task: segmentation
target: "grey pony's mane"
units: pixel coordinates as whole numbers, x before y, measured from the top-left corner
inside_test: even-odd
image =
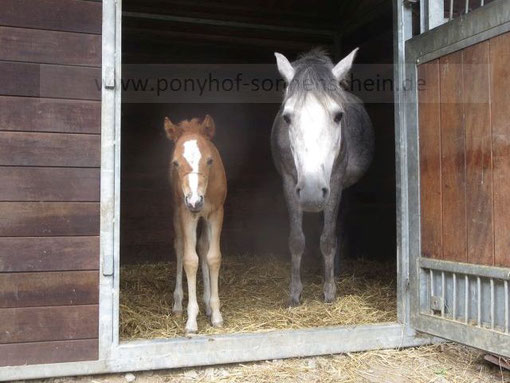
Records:
[[[293,80],[288,85],[284,99],[284,103],[291,97],[296,98],[297,102],[303,102],[309,94],[315,95],[320,102],[324,104],[329,97],[341,105],[358,101],[345,91],[333,74],[332,70],[334,65],[324,49],[316,48],[298,57],[297,61],[291,62],[295,72]]]

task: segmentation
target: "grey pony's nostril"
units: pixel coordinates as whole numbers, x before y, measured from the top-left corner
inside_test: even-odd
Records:
[[[324,188],[326,187],[322,188],[323,198],[327,198],[325,197],[327,196],[329,191],[328,188]]]
[[[296,187],[296,193],[299,199],[301,192],[301,188],[300,187]]]

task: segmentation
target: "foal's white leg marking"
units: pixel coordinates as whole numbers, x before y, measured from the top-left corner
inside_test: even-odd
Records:
[[[209,265],[211,285],[211,291],[210,304],[212,312],[211,319],[212,326],[221,327],[223,324],[223,319],[220,310],[220,303],[218,287],[219,274],[221,263],[220,237],[223,219],[223,208],[220,208],[210,216],[208,228],[209,240],[209,250],[207,256],[207,261]]]
[[[196,319],[199,311],[196,295],[196,275],[198,267],[198,256],[196,252],[196,231],[198,219],[191,217],[188,213],[183,213],[184,216],[181,217],[183,227],[184,241],[184,253],[183,257],[184,269],[186,273],[188,289],[188,305],[187,309],[188,317],[185,329],[186,333],[197,333],[198,328]]]
[[[175,234],[174,243],[174,247],[177,260],[177,269],[175,286],[174,295],[174,303],[172,311],[177,315],[181,315],[182,311],[183,290],[182,285],[183,263],[183,246],[181,225],[177,214],[175,214],[174,219],[174,228]]]
[[[199,163],[202,156],[197,143],[197,140],[194,139],[183,142],[184,150],[183,155],[186,160],[192,169],[190,174],[188,175],[189,179],[189,186],[191,191],[191,195],[189,199],[189,203],[194,206],[200,200],[200,196],[198,194],[198,181]]]

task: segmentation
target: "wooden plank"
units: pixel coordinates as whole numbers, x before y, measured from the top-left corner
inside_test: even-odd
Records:
[[[77,167],[100,167],[100,135],[48,133],[6,132],[0,132],[0,165],[17,166],[54,166]]]
[[[53,65],[12,62],[0,62],[0,95],[54,98],[89,100],[100,100],[101,78],[101,72],[100,68]]]
[[[491,113],[493,145],[493,171],[494,193],[494,217],[495,239],[495,265],[510,267],[510,159],[510,85],[510,53],[508,49],[510,42],[510,32],[490,40],[491,86]]]
[[[92,66],[101,67],[101,36],[78,33],[48,31],[40,30],[5,27],[0,27],[0,60],[7,61],[17,61],[37,63]]]
[[[98,359],[98,339],[86,339],[84,340],[58,341],[48,342],[23,343],[11,344],[0,344],[0,366],[11,366],[70,362],[94,360]]]
[[[92,237],[29,237],[15,238],[0,237],[0,272],[56,271],[79,270],[93,270],[99,268],[99,236]]]
[[[99,234],[99,203],[65,202],[43,202],[39,203],[17,202],[0,202],[0,236],[14,237],[51,236],[91,236]]]
[[[91,133],[96,134],[100,133],[101,109],[100,102],[90,101],[66,100],[0,96],[0,130],[17,131],[51,132],[74,133]]]
[[[463,117],[462,70],[462,50],[440,58],[441,128],[442,195],[443,225],[443,259],[453,261],[467,261],[466,235],[465,172],[465,133]]]
[[[100,170],[96,168],[61,168],[17,167],[0,168],[0,201],[99,201],[100,193],[99,182],[100,184]]]
[[[98,304],[99,271],[75,271],[53,272],[9,273],[0,273],[0,308],[55,306]]]
[[[102,29],[102,3],[77,0],[2,0],[2,10],[0,13],[0,25],[42,29],[91,33],[100,34]]]
[[[467,260],[472,263],[488,265],[493,265],[494,261],[492,213],[492,173],[490,112],[489,83],[489,42],[484,42],[465,49],[463,53],[463,84],[466,144],[466,202],[467,240]]]
[[[442,258],[442,231],[441,178],[441,140],[439,78],[439,59],[434,61],[418,66],[418,75],[420,80],[424,81],[424,85],[419,92],[420,165],[421,220],[421,252],[424,257]]]
[[[12,308],[0,309],[0,322],[2,325],[0,328],[0,343],[14,343],[82,339],[90,339],[98,337],[98,305],[83,305],[79,306],[66,306],[23,308]]]

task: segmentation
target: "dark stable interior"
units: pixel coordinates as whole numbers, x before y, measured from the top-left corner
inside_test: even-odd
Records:
[[[222,252],[227,263],[229,254],[245,254],[251,257],[270,253],[289,258],[287,213],[280,180],[272,162],[269,140],[272,123],[280,103],[208,103],[122,102],[121,214],[121,264],[154,263],[173,259],[172,200],[168,177],[168,169],[171,146],[164,133],[163,120],[166,115],[174,122],[210,114],[216,122],[216,134],[214,141],[222,156],[228,179],[228,193],[222,237]],[[218,1],[182,1],[124,0],[123,5],[123,63],[125,67],[134,64],[272,64],[276,68],[273,52],[282,52],[292,61],[300,54],[318,46],[325,48],[336,63],[356,47],[360,47],[356,64],[372,64],[373,71],[392,80],[393,43],[391,2],[386,0],[344,0],[316,2],[292,0]],[[347,226],[349,245],[344,257],[356,257],[395,262],[396,252],[394,109],[390,92],[384,99],[364,100],[376,133],[376,150],[373,165],[362,181],[349,191]],[[320,257],[319,240],[321,229],[321,214],[306,215],[304,225],[307,238],[307,257]]]

